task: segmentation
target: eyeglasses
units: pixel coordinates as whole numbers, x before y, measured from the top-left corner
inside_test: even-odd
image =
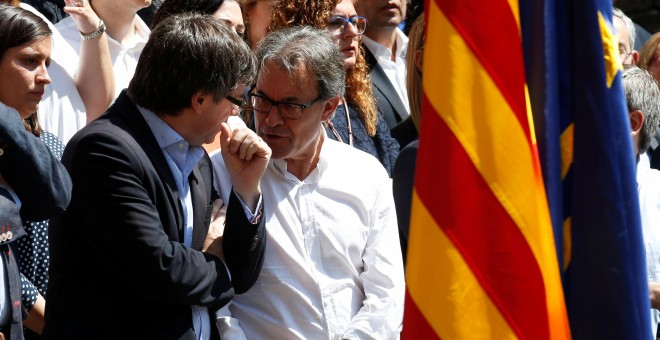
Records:
[[[248,107],[247,103],[243,100],[241,100],[232,96],[233,95],[229,94],[224,97],[227,99],[227,100],[238,107],[237,113],[239,114],[242,113],[243,110]]]
[[[321,100],[321,95],[308,103],[304,104],[293,103],[289,102],[275,101],[265,96],[249,92],[248,95],[252,109],[256,112],[264,114],[269,114],[275,105],[281,117],[288,120],[297,120],[301,118],[304,110],[315,103]]]
[[[247,104],[243,101],[237,98],[236,98],[229,94],[230,95],[225,96],[225,98],[233,104],[241,108],[245,107],[246,105]]]
[[[634,52],[628,52],[625,47],[621,46],[619,49],[619,53],[621,61],[623,62]]]
[[[354,16],[347,18],[340,16],[332,16],[328,22],[328,26],[325,28],[333,35],[340,35],[344,33],[349,23],[356,29],[357,34],[361,34],[365,32],[367,24],[367,18],[360,16]]]

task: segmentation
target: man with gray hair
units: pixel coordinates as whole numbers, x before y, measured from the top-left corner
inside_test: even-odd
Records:
[[[405,283],[391,183],[386,172],[377,159],[347,145],[327,138],[322,123],[332,115],[344,92],[344,78],[343,57],[327,32],[308,27],[295,27],[272,33],[261,42],[257,51],[258,73],[256,83],[247,94],[255,115],[257,133],[272,149],[273,155],[262,180],[264,207],[268,243],[261,272],[252,290],[235,297],[229,308],[234,318],[221,317],[218,322],[222,334],[228,338],[267,339],[394,339],[400,333],[403,315]]]
[[[617,33],[619,54],[623,65],[625,66],[636,65],[639,58],[638,52],[634,50],[635,36],[635,27],[631,19],[627,16],[619,9],[615,7],[613,10],[613,23],[616,34]]]
[[[626,69],[623,74],[623,85],[629,113],[634,151],[638,161],[637,170],[637,177],[643,236],[645,247],[651,306],[651,320],[652,334],[656,335],[660,314],[659,310],[660,306],[660,171],[649,168],[647,164],[639,161],[648,147],[657,127],[660,116],[660,90],[657,83],[648,72],[637,67],[633,66]]]

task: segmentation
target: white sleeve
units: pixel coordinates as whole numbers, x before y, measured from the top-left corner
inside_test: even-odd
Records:
[[[217,321],[216,322],[219,332],[221,339],[232,340],[247,340],[247,338],[239,323],[237,319],[233,318],[229,309],[231,302],[216,312]]]

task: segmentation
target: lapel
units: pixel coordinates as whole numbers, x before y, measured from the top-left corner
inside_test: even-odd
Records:
[[[387,120],[388,126],[393,126],[403,120],[401,112],[406,112],[406,109],[394,87],[382,68],[377,62],[375,57],[364,44],[363,48],[365,52],[365,58],[369,67],[373,85],[376,90],[374,94],[377,98],[376,98],[380,105],[384,101],[390,105],[392,109],[392,116],[386,118],[387,114],[384,114],[384,117]],[[380,92],[383,96],[378,96],[376,92]],[[381,107],[380,110],[384,111],[385,108]],[[394,118],[394,123],[390,120]]]
[[[132,134],[135,139],[153,165],[168,193],[168,200],[174,216],[176,225],[172,226],[163,225],[167,234],[172,238],[174,232],[173,227],[176,228],[177,242],[183,242],[183,210],[178,190],[170,168],[151,130],[134,103],[128,96],[126,90],[123,90],[115,102],[118,108],[117,113],[128,125],[132,130]],[[160,218],[164,222],[163,217]]]

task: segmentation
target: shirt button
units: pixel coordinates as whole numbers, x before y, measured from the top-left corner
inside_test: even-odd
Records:
[[[184,144],[183,143],[179,143],[178,145],[179,149],[183,149],[184,148]]]

